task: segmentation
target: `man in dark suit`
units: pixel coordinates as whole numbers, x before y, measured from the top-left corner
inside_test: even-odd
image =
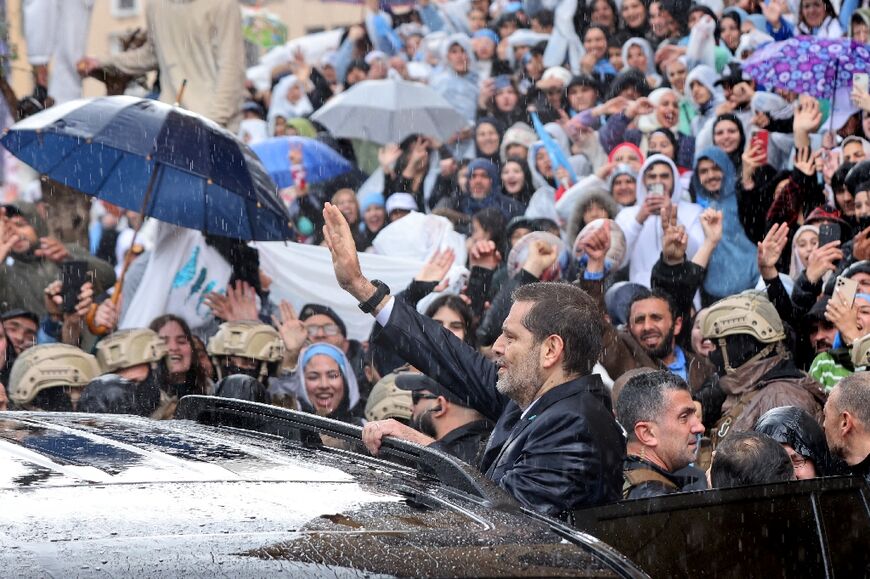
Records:
[[[350,228],[338,208],[326,203],[324,235],[330,249],[338,284],[360,301],[361,310],[373,313],[383,328],[381,334],[404,359],[442,385],[464,385],[455,394],[496,424],[479,469],[524,505],[545,514],[558,515],[580,508],[616,501],[620,497],[625,440],[613,416],[609,393],[592,369],[600,353],[604,322],[593,300],[580,289],[567,284],[539,283],[523,286],[514,293],[514,302],[492,349],[497,361],[491,362],[434,321],[423,316],[404,303],[389,296],[389,289],[380,282],[371,282],[362,275]],[[380,425],[372,425],[362,434],[371,452],[377,453],[382,437],[394,434]],[[539,244],[534,250],[541,259],[555,259],[556,248]]]

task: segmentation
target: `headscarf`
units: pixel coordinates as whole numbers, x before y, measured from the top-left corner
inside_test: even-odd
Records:
[[[628,148],[634,151],[637,155],[639,159],[641,167],[645,163],[646,157],[639,147],[632,143],[628,142],[624,142],[615,146],[611,151],[608,156],[608,162],[610,163],[614,162],[614,159],[619,150],[623,148]]]
[[[327,343],[315,343],[304,349],[300,354],[297,372],[299,380],[296,393],[299,400],[311,407],[314,407],[308,396],[304,375],[306,366],[315,355],[325,355],[335,361],[342,375],[345,387],[345,396],[339,408],[334,410],[332,414],[337,414],[339,410],[346,405],[346,412],[354,409],[360,399],[359,390],[355,374],[345,354],[339,348]]]
[[[516,163],[522,170],[524,177],[524,183],[523,188],[517,195],[511,194],[502,186],[502,193],[507,196],[515,199],[526,206],[531,198],[535,191],[532,179],[532,174],[526,159],[511,158],[502,163],[501,170],[509,163]],[[500,181],[501,184],[501,176]]]
[[[538,139],[537,134],[527,123],[518,122],[513,125],[505,132],[501,142],[500,151],[500,158],[502,162],[507,161],[507,148],[513,144],[519,144],[525,146],[528,150]]]
[[[702,112],[722,101],[722,95],[721,90],[715,84],[719,77],[715,70],[710,66],[701,64],[694,67],[687,76],[686,81],[686,95],[695,106]],[[710,92],[711,98],[703,107],[695,101],[691,89],[692,82],[698,82],[706,88]]]
[[[757,263],[757,248],[747,237],[740,220],[736,192],[737,177],[735,168],[726,153],[718,147],[711,147],[696,153],[692,184],[697,196],[697,203],[705,208],[711,207],[723,211],[723,236],[710,258],[704,283],[704,288],[707,293],[718,298],[738,293],[755,286],[759,278]],[[713,161],[724,172],[718,196],[702,188],[697,168],[700,161],[706,159]]]
[[[307,118],[295,117],[296,118],[287,119],[285,124],[289,128],[295,129],[299,136],[313,138],[317,137],[317,131],[313,124]]]
[[[648,135],[652,131],[661,127],[657,115],[657,110],[653,110],[653,112],[641,116],[638,120],[637,124],[638,128],[644,135]],[[675,93],[679,100],[679,95],[675,89],[668,87],[661,87],[651,92],[648,98],[652,105],[657,109],[661,102],[664,96],[669,93]]]
[[[647,69],[642,71],[648,78],[651,77],[657,79],[656,87],[660,85],[662,81],[662,77],[656,72],[654,56],[650,43],[646,40],[642,38],[630,38],[622,45],[622,58],[624,65],[623,72],[632,69],[627,65],[628,59],[629,51],[632,46],[639,46],[645,55],[647,60]]]
[[[804,271],[805,267],[801,262],[798,253],[798,240],[803,233],[807,231],[811,231],[815,233],[818,238],[819,232],[818,225],[806,224],[797,229],[792,239],[791,258],[790,262],[789,275],[790,278],[796,281],[800,274]]]
[[[500,162],[501,141],[503,138],[505,130],[503,124],[497,119],[493,117],[487,116],[479,119],[476,124],[474,130],[475,154],[477,158],[482,158],[488,160],[497,166]],[[499,138],[499,145],[493,154],[486,155],[478,148],[476,134],[478,127],[484,124],[488,124],[494,128],[498,134]]]
[[[294,75],[288,75],[281,79],[272,91],[272,99],[268,114],[268,121],[272,133],[274,133],[275,119],[280,116],[289,119],[297,117],[304,117],[310,115],[314,110],[312,105],[305,92],[303,83]],[[295,103],[291,103],[287,98],[287,92],[295,85],[300,86],[302,90],[300,99]]]
[[[725,113],[717,117],[712,124],[712,129],[710,134],[711,142],[713,142],[716,126],[723,121],[730,121],[737,126],[740,140],[737,148],[732,152],[726,154],[735,170],[739,170],[742,165],[742,154],[746,146],[746,138],[743,125],[739,118],[732,113]],[[699,157],[696,154],[696,159]]]

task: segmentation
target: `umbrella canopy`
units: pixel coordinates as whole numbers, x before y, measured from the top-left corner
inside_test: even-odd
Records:
[[[331,148],[315,139],[297,136],[277,137],[262,141],[252,146],[252,150],[260,159],[272,178],[280,188],[292,186],[294,182],[290,168],[289,154],[291,149],[297,147],[301,149],[306,179],[307,183],[311,184],[323,182],[344,174],[352,170],[352,164]]]
[[[251,150],[228,131],[202,116],[156,101],[124,96],[77,100],[53,107],[17,123],[5,132],[0,142],[17,157],[41,173],[68,186],[116,205],[144,213],[159,220],[207,233],[244,240],[284,240],[292,237],[288,215],[268,174]]]
[[[466,119],[442,97],[427,86],[419,83],[389,79],[362,81],[329,101],[310,118],[324,125],[336,137],[361,139],[382,144],[399,142],[415,133],[445,141],[468,125]]]
[[[242,6],[242,10],[244,39],[257,46],[266,50],[286,44],[288,36],[288,28],[277,15],[258,8],[250,8]]]
[[[809,94],[817,98],[832,98],[838,88],[851,86],[853,75],[870,71],[870,48],[865,44],[848,39],[825,39],[808,36],[799,36],[783,41],[769,44],[754,52],[743,64],[743,71],[758,83],[769,89],[779,88],[800,94]]]

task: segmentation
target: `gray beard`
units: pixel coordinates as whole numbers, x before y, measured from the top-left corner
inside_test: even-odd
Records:
[[[525,358],[499,376],[496,387],[499,392],[517,403],[524,408],[529,404],[538,390],[541,386],[541,379],[537,361],[540,350],[540,345],[526,354]]]

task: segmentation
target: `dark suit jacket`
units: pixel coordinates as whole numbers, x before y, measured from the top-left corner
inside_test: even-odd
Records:
[[[390,320],[374,337],[376,345],[389,345],[406,360],[465,401],[467,406],[475,409],[496,424],[480,466],[489,478],[511,493],[519,502],[542,513],[555,516],[578,508],[598,505],[619,500],[622,484],[622,461],[625,455],[625,441],[612,413],[609,394],[597,376],[584,376],[553,388],[535,402],[525,417],[521,419],[522,409],[496,390],[497,370],[495,365],[434,321],[421,315],[399,300],[395,300]]]

